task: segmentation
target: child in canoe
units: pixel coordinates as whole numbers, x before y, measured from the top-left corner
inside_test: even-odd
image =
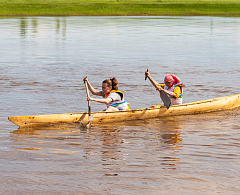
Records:
[[[145,76],[148,77],[151,82],[156,86],[156,90],[165,90],[163,91],[167,94],[171,101],[171,105],[178,105],[182,104],[182,100],[183,86],[180,79],[176,76],[172,74],[168,74],[164,79],[164,83],[166,84],[158,84],[151,76],[148,70],[145,72]]]
[[[98,91],[93,88],[86,77],[84,77],[83,81],[86,82],[87,82],[88,87],[92,94],[95,95],[101,96],[106,99],[98,99],[89,97],[88,96],[87,101],[95,101],[97,102],[106,104],[107,108],[106,111],[112,111],[127,110],[129,109],[128,104],[129,103],[126,103],[124,98],[124,94],[119,90],[117,85],[118,83],[117,79],[114,77],[110,79],[107,79],[102,82],[102,91]]]

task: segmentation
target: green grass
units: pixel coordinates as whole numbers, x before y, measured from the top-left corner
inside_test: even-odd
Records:
[[[143,0],[75,0],[0,0],[0,16],[91,16],[89,15],[95,16],[124,15],[156,15],[202,15],[225,16],[240,16],[240,0]]]

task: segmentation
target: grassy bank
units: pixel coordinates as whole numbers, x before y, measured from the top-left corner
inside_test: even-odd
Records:
[[[130,15],[198,15],[233,16],[240,16],[240,0],[143,0],[145,1],[139,0],[0,0],[0,16],[91,16],[89,15],[96,16],[123,15],[123,16]]]

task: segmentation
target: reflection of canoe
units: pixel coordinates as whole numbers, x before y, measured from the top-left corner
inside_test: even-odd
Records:
[[[110,122],[126,121],[143,119],[154,118],[165,116],[169,116],[191,114],[202,113],[229,109],[239,107],[240,105],[240,94],[236,94],[238,95],[234,95],[212,99],[179,105],[171,106],[168,110],[166,107],[156,108],[134,109],[126,111],[108,112],[100,111],[102,112],[92,112],[93,119],[91,120],[91,124],[105,123]],[[45,125],[51,124],[62,123],[74,123],[82,121],[83,122],[88,122],[88,113],[67,113],[65,114],[57,114],[43,115],[21,116],[9,117],[9,120],[14,123],[20,127],[25,127]]]

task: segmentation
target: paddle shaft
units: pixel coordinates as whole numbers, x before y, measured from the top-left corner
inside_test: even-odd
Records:
[[[157,88],[156,84],[154,82],[149,76],[145,76],[145,80],[148,78],[155,88]]]
[[[91,110],[90,99],[88,102],[88,113],[90,117],[91,115]],[[87,97],[90,97],[89,92],[88,86],[86,80],[85,83],[86,89]]]

